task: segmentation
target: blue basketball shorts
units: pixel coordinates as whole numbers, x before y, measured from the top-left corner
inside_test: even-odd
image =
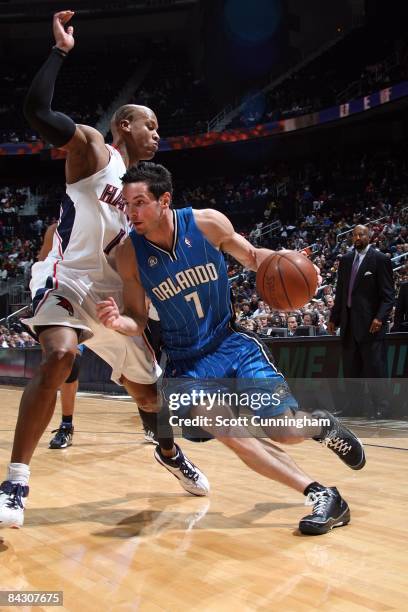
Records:
[[[283,376],[275,367],[272,357],[267,348],[256,336],[240,330],[231,330],[230,334],[225,337],[216,348],[207,354],[192,359],[168,360],[164,376],[162,388],[171,413],[183,417],[191,414],[191,409],[210,397],[214,404],[222,402],[228,403],[235,414],[252,413],[266,418],[281,415],[289,409],[294,412],[298,410],[298,405]]]

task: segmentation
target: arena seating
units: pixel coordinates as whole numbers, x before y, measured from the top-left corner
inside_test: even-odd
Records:
[[[372,243],[394,260],[396,286],[408,278],[408,229],[408,176],[405,147],[394,148],[362,156],[350,154],[347,160],[333,159],[326,162],[324,173],[318,161],[288,166],[283,163],[274,167],[273,171],[266,168],[259,172],[237,177],[209,177],[198,185],[192,181],[177,186],[175,206],[212,207],[222,211],[230,217],[239,231],[257,245],[275,249],[285,248],[301,250],[314,245],[313,261],[320,267],[323,280],[323,287],[312,302],[294,313],[299,325],[304,324],[303,317],[310,321],[316,334],[324,336],[330,311],[331,298],[335,293],[336,273],[340,257],[350,245],[350,229],[357,223],[369,224],[372,230]],[[37,214],[31,218],[19,217],[18,213],[25,200],[27,190],[20,188],[4,188],[0,191],[2,207],[0,211],[0,273],[3,286],[7,283],[7,279],[20,278],[26,285],[30,267],[35,260],[45,227],[56,220],[63,185],[45,183],[39,187],[40,197]],[[237,262],[229,260],[228,268],[238,319],[242,325],[263,335],[272,335],[277,328],[287,328],[287,313],[273,312],[261,303],[255,289],[255,274],[246,272]],[[292,203],[293,217],[286,218],[289,203]],[[284,190],[279,194],[276,185],[281,183],[286,181]]]
[[[335,45],[267,93],[262,92],[247,96],[247,101],[239,114],[226,128],[249,126],[261,123],[288,118],[313,112],[377,91],[392,84],[406,79],[408,75],[408,42],[406,37],[398,39],[387,36],[381,37],[364,26],[355,30]]]

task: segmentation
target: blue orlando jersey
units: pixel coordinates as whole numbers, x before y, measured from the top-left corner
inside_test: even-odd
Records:
[[[168,251],[156,245],[134,231],[130,234],[136,253],[141,282],[159,314],[162,332],[162,339],[167,353],[172,360],[191,358],[204,354],[219,344],[229,331],[229,323],[232,317],[232,311],[227,271],[223,255],[204,236],[197,227],[191,207],[172,211],[174,216],[174,232],[172,250]]]

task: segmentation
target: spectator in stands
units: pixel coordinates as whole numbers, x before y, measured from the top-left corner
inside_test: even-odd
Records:
[[[313,326],[314,324],[314,317],[312,312],[311,311],[307,311],[303,313],[302,320],[302,324],[305,326]]]
[[[257,307],[252,316],[255,318],[267,314],[266,306],[264,301],[263,300],[259,300],[257,304]]]
[[[242,302],[242,307],[239,316],[239,320],[242,321],[248,319],[252,317],[252,312],[251,314],[250,306],[248,302],[244,302],[243,304]]]
[[[262,316],[259,316],[257,319],[258,323],[258,327],[257,331],[258,335],[263,336],[265,337],[270,335],[271,331],[271,328],[268,321],[268,317],[266,315]]]
[[[326,320],[324,315],[322,314],[318,314],[318,319],[317,324],[315,328],[315,334],[318,336],[328,335]]]
[[[286,318],[285,316],[281,317],[280,313],[276,312],[273,312],[270,318],[270,323],[271,327],[286,327]]]
[[[242,326],[246,329],[251,332],[256,333],[258,332],[258,322],[252,319],[247,319],[242,322]]]
[[[339,326],[342,340],[344,378],[386,378],[385,337],[387,322],[394,303],[394,289],[391,263],[389,259],[369,245],[369,231],[366,226],[358,225],[353,229],[353,241],[354,249],[342,258],[340,264],[334,305],[331,312],[328,330],[332,335]],[[384,389],[378,384],[371,384],[370,388],[372,401],[370,416],[384,416],[387,408],[387,400]],[[360,402],[361,398],[356,393],[353,399]]]
[[[298,326],[298,323],[295,315],[289,315],[287,318],[287,322],[288,336],[294,336],[296,330]]]

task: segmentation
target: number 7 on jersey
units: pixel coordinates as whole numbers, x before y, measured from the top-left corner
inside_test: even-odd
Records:
[[[204,313],[200,300],[197,290],[193,292],[188,294],[184,296],[185,300],[189,303],[192,299],[194,302],[194,304],[199,318],[204,318]]]

